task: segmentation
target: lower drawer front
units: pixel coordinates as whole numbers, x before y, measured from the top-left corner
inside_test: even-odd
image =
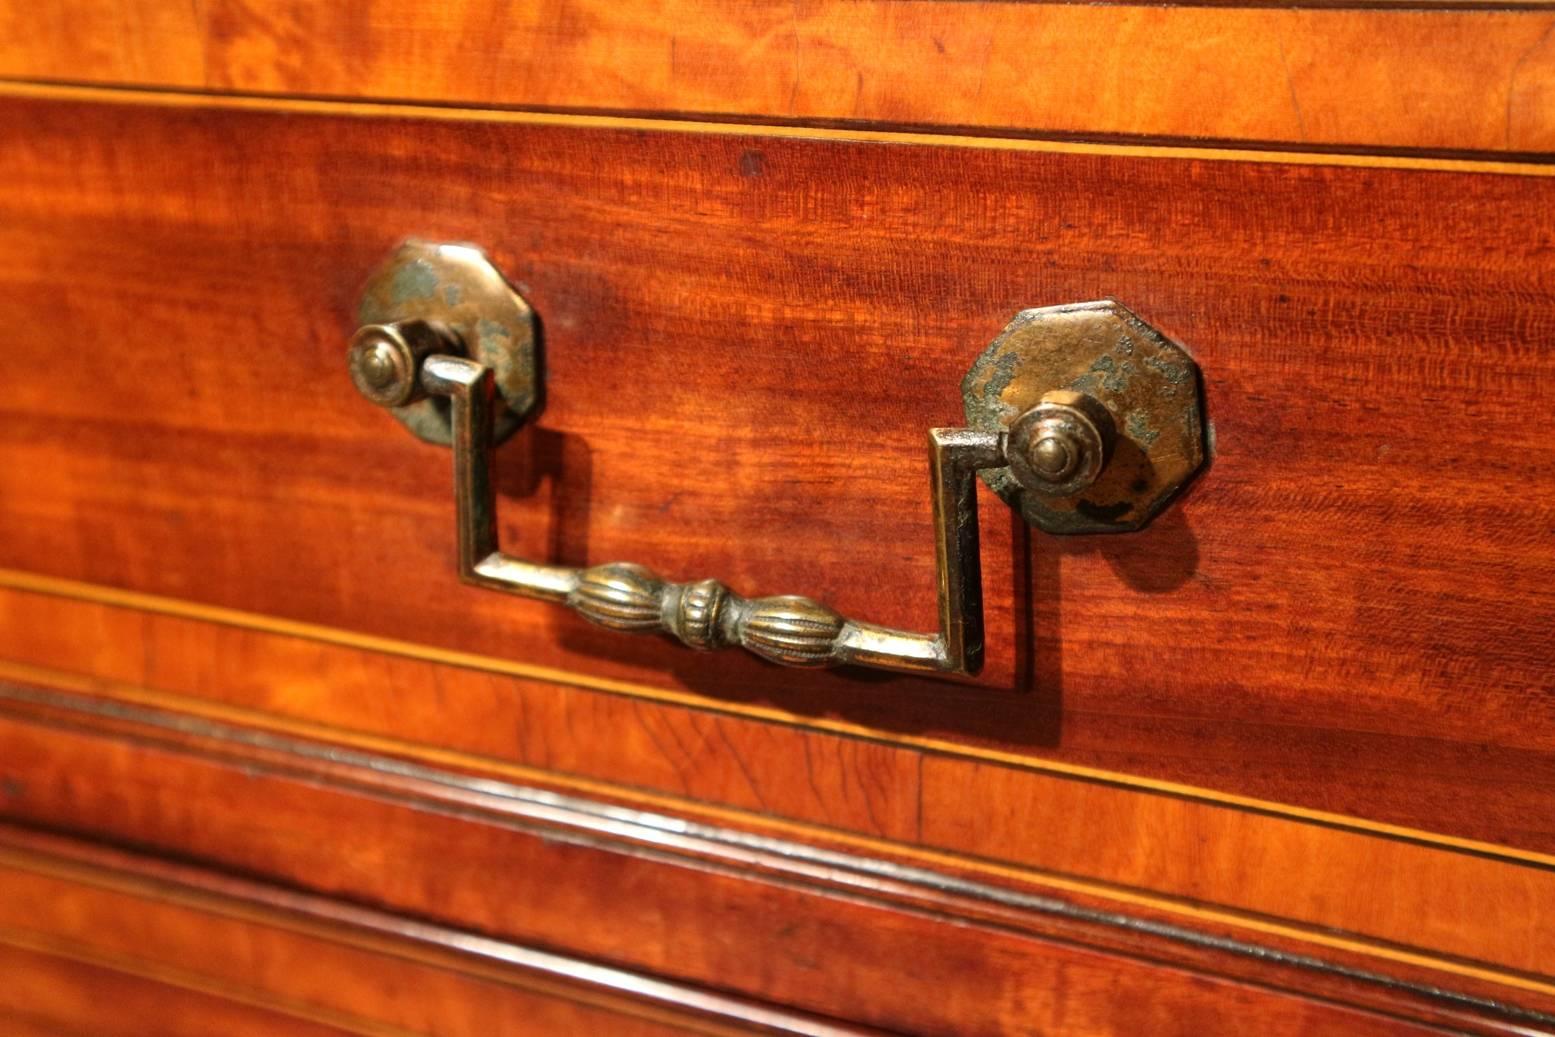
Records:
[[[25,981],[0,991],[0,1019],[92,1029],[104,1017],[108,1033],[172,1033],[186,1020],[231,1020],[232,1032],[519,1033],[707,1031],[1136,1034],[1242,1034],[1251,1018],[1270,1035],[1428,1033],[1445,1024],[1476,1034],[1550,1022],[1545,996],[1403,959],[1376,958],[1352,940],[1327,947],[1206,917],[1176,914],[943,861],[929,869],[878,848],[869,856],[814,831],[808,843],[750,819],[736,824],[496,781],[176,715],[9,689],[0,738],[10,751],[6,783],[11,816],[92,837],[93,844],[0,824],[0,957]],[[123,991],[114,1013],[102,1005],[103,990]]]

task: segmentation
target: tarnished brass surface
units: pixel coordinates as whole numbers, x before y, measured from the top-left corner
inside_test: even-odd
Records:
[[[463,344],[464,353],[493,370],[497,393],[492,432],[499,443],[515,432],[540,402],[540,383],[533,312],[479,249],[468,245],[430,243],[412,240],[404,244],[368,279],[357,314],[365,335],[373,325],[417,328],[428,321]],[[443,446],[452,442],[448,401],[411,389],[404,403],[383,404],[418,437]],[[359,389],[373,399],[360,377],[368,374],[355,363],[351,367]],[[385,363],[392,363],[391,346],[376,338]]]
[[[515,429],[531,411],[539,391],[529,311],[475,248],[411,243],[375,274],[361,312],[371,319],[352,339],[347,358],[354,384],[367,399],[389,409],[423,439],[452,445],[460,577],[473,585],[568,605],[593,623],[615,630],[672,634],[689,647],[705,650],[737,645],[777,664],[806,667],[852,664],[899,671],[976,674],[984,657],[979,537],[974,473],[980,471],[1033,521],[1053,533],[1138,528],[1202,460],[1196,371],[1188,357],[1115,303],[1023,311],[978,361],[963,386],[971,428],[929,430],[928,441],[938,589],[939,631],[920,634],[853,620],[810,598],[789,595],[747,600],[712,578],[676,584],[635,563],[614,562],[581,569],[528,562],[500,552],[490,461],[500,428]],[[496,331],[489,325],[505,315],[509,323]]]
[[[978,358],[962,384],[968,424],[983,432],[1009,431],[1009,465],[983,471],[984,481],[1031,523],[1054,535],[1138,530],[1148,523],[1197,472],[1205,459],[1199,371],[1189,355],[1119,303],[1107,300],[1022,311]]]

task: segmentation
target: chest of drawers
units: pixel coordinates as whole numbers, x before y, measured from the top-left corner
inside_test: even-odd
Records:
[[[934,1032],[1095,1034],[1537,1032],[1555,1028],[1555,677],[1555,307],[1555,179],[1549,178],[1555,11],[1082,7],[1044,4],[546,5],[285,4],[70,4],[0,13],[0,375],[0,947],[4,1025],[24,1033]],[[961,440],[937,439],[935,479],[925,480],[925,430],[969,428],[1003,465],[1015,423],[977,425],[1015,368],[988,349],[1017,313],[1112,298],[1144,321],[1032,348],[1081,366],[1048,386],[1098,399],[1100,486],[1162,504],[1142,530],[1055,534],[950,470]],[[498,367],[496,404],[532,409],[455,449],[418,439],[353,388],[345,347],[360,325],[413,317],[357,381],[461,352]],[[487,324],[477,285],[409,264],[369,282],[407,240],[482,258],[529,312]],[[1122,522],[1092,489],[1052,498],[1090,523]],[[417,413],[446,424],[450,404],[436,393]]]

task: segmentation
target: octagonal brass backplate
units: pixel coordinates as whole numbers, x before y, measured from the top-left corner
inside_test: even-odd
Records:
[[[494,416],[493,441],[500,442],[517,430],[539,405],[541,388],[533,311],[480,250],[470,245],[433,243],[409,240],[370,276],[359,305],[358,321],[363,326],[422,320],[438,323],[456,333],[468,357],[493,369],[498,400]],[[389,411],[422,440],[441,445],[452,443],[448,398],[431,396]]]
[[[1111,454],[1095,483],[1070,498],[1046,496],[1024,489],[1006,466],[981,473],[988,485],[1031,523],[1052,535],[1133,531],[1144,527],[1199,470],[1205,457],[1200,378],[1197,367],[1185,352],[1118,302],[1104,301],[1026,310],[1018,314],[973,365],[962,384],[967,423],[982,431],[1006,431],[1050,390],[1069,390],[1089,395],[1106,407],[1117,431]]]

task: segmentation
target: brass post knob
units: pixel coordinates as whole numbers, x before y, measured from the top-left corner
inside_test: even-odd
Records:
[[[398,322],[362,326],[353,336],[348,351],[348,366],[353,382],[360,393],[373,403],[386,407],[400,407],[424,398],[426,394],[419,381],[419,373],[424,360],[435,353],[460,355],[464,352],[458,336],[441,325],[426,320],[407,320]]]
[[[1046,393],[1037,405],[1024,412],[1011,427],[1006,457],[1012,474],[1021,485],[1032,492],[1052,497],[1072,496],[1091,486],[1101,473],[1109,457],[1114,433],[1112,420],[1105,407],[1093,397],[1081,392],[1059,390]]]

